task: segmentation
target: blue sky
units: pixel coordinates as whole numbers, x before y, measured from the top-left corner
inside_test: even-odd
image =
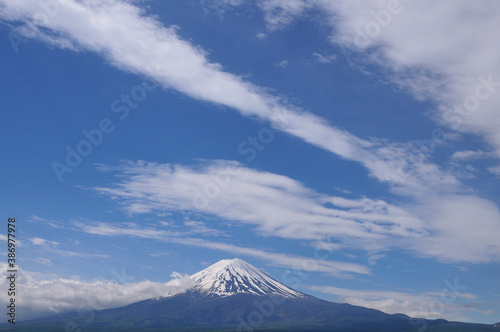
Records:
[[[81,308],[96,309],[122,305],[184,287],[185,277],[221,259],[239,257],[264,270],[277,280],[321,298],[416,316],[490,323],[500,320],[499,275],[500,252],[499,167],[500,50],[491,32],[497,29],[500,5],[484,1],[435,4],[430,2],[289,0],[227,1],[103,1],[98,4],[87,1],[0,1],[0,6],[1,90],[4,97],[1,110],[2,187],[0,204],[5,220],[12,215],[18,219],[19,262],[27,307],[23,309],[25,318]],[[6,244],[4,229],[0,241]]]

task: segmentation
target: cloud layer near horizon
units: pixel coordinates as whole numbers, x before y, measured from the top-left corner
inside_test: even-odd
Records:
[[[477,296],[464,291],[467,287],[456,283],[445,280],[443,289],[439,292],[429,292],[419,293],[412,291],[392,291],[348,289],[328,286],[314,286],[309,288],[327,294],[335,295],[337,302],[349,303],[353,305],[362,306],[379,310],[392,314],[402,313],[403,312],[411,317],[417,318],[438,319],[446,319],[456,321],[463,321],[464,317],[461,312],[467,306],[462,306],[461,300],[465,299],[469,302],[477,300]],[[457,285],[461,289],[454,289]]]
[[[44,278],[30,272],[25,271],[18,267],[16,283],[16,288],[22,290],[16,293],[16,302],[22,303],[17,310],[17,319],[24,320],[53,315],[59,313],[75,311],[82,312],[92,311],[123,306],[146,299],[173,294],[185,290],[192,286],[192,282],[189,276],[182,276],[176,272],[172,274],[173,279],[165,283],[148,281],[132,282],[127,283],[123,280],[95,280],[90,282],[61,278]],[[0,280],[0,289],[5,295],[9,286],[9,280],[5,277]],[[3,276],[7,275],[8,265],[2,262],[0,268]],[[2,304],[7,303],[8,298],[4,297]]]

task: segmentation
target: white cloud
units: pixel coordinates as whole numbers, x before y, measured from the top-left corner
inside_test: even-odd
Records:
[[[335,54],[327,56],[317,53],[314,53],[312,54],[316,61],[323,64],[330,63],[336,60],[337,56]]]
[[[109,255],[84,252],[77,252],[69,250],[58,249],[59,242],[55,241],[49,241],[45,239],[37,237],[28,239],[34,245],[43,247],[43,250],[52,254],[56,254],[65,257],[93,258],[106,258],[110,257]],[[39,259],[38,263],[48,263],[47,261],[43,261],[43,259]]]
[[[193,166],[149,163],[142,162],[125,164],[118,168],[120,181],[110,186],[93,189],[116,200],[128,213],[135,214],[194,210],[232,222],[249,225],[264,236],[278,236],[282,238],[320,242],[330,237],[336,246],[368,250],[375,263],[378,251],[392,249],[410,249],[417,255],[431,257],[450,262],[484,262],[500,260],[500,245],[497,240],[500,236],[500,213],[498,207],[490,201],[473,195],[457,194],[430,195],[403,207],[392,205],[381,200],[361,199],[347,199],[342,197],[322,195],[290,178],[276,174],[246,168],[235,162],[223,161],[206,162]],[[149,237],[162,238],[175,234],[142,228],[137,230],[130,230],[130,234],[147,233]],[[118,231],[114,227],[110,233]]]
[[[29,221],[40,221],[44,222],[47,221],[47,220],[36,215],[34,215],[27,220]]]
[[[38,257],[34,259],[32,258],[24,258],[24,260],[29,261],[36,262],[34,263],[50,266],[54,265],[53,264],[53,263],[50,259],[39,257]]]
[[[225,235],[226,234],[222,231],[218,230],[207,227],[205,223],[200,221],[196,221],[190,220],[184,222],[184,226],[188,227],[189,231],[194,234],[210,235],[217,236],[221,235]]]
[[[337,261],[317,259],[271,252],[258,249],[238,246],[226,243],[210,241],[198,238],[188,237],[178,237],[172,236],[167,232],[150,228],[144,231],[139,227],[127,228],[122,225],[118,226],[100,222],[96,223],[87,222],[85,223],[75,223],[75,226],[85,233],[106,236],[129,236],[155,240],[183,245],[227,252],[233,254],[247,256],[261,259],[273,265],[312,272],[322,272],[336,276],[346,277],[353,273],[364,274],[370,274],[370,269],[358,264]]]
[[[97,254],[85,252],[77,252],[68,250],[52,249],[46,249],[46,251],[66,257],[70,257],[89,258],[108,258],[112,256],[105,254]]]
[[[269,1],[265,0],[261,0],[257,3],[263,10],[265,14],[265,19],[269,30],[278,30],[294,22],[296,17],[304,12],[310,5],[308,2],[300,0],[277,0]]]
[[[478,159],[491,158],[495,157],[496,156],[492,153],[487,152],[479,150],[477,151],[466,150],[464,151],[458,151],[454,153],[451,157],[451,159],[459,161],[465,161]]]
[[[488,168],[489,171],[494,174],[498,176],[500,176],[500,165],[498,166],[496,166]]]
[[[165,27],[131,3],[108,0],[99,2],[67,0],[59,3],[53,15],[40,19],[41,8],[38,0],[2,0],[0,18],[11,25],[29,27],[34,31],[33,37],[60,47],[94,52],[101,55],[118,68],[151,78],[165,87],[179,91],[191,97],[236,109],[244,116],[261,118],[287,133],[344,158],[364,165],[372,176],[390,185],[395,193],[416,198],[423,212],[414,212],[428,228],[445,237],[443,243],[452,244],[453,237],[445,236],[447,228],[460,239],[469,240],[467,247],[473,250],[476,237],[468,238],[448,222],[455,214],[453,209],[440,210],[444,221],[438,222],[431,218],[421,218],[428,204],[434,209],[436,203],[442,195],[451,207],[450,199],[467,204],[459,209],[468,215],[478,212],[472,203],[477,202],[487,207],[486,218],[497,218],[496,212],[491,202],[475,197],[455,195],[465,190],[457,178],[429,161],[425,150],[414,152],[413,145],[393,143],[378,139],[364,139],[328,124],[325,120],[287,104],[240,77],[224,71],[220,64],[211,63],[202,49],[181,38],[174,27]],[[370,2],[311,0],[269,0],[258,2],[264,12],[270,30],[283,28],[311,8],[321,9],[324,15],[319,17],[332,26],[332,40],[349,50],[364,51],[365,59],[390,69],[394,83],[406,87],[416,98],[432,99],[440,106],[435,109],[435,116],[455,130],[483,135],[498,152],[500,148],[499,86],[500,74],[496,65],[500,50],[491,32],[497,30],[500,3],[494,2],[458,0],[452,3],[437,3],[426,1],[401,2],[401,8],[391,9],[385,1]],[[291,191],[293,195],[273,197],[287,198],[292,207],[295,202],[307,203],[303,211],[297,207],[281,216],[282,206],[266,203],[256,211],[249,209],[256,202],[262,203],[254,195],[252,204],[238,205],[246,214],[220,200],[224,195],[216,197],[204,212],[218,214],[257,226],[262,231],[288,237],[303,231],[303,238],[318,238],[318,228],[306,226],[324,224],[327,233],[333,233],[337,236],[366,239],[411,232],[412,226],[406,223],[411,219],[387,212],[381,215],[389,220],[389,224],[381,224],[378,213],[361,213],[357,210],[344,212],[324,206],[326,197],[308,198],[309,193]],[[155,194],[149,202],[130,196],[128,209],[136,213],[144,213],[156,209],[177,209],[189,203],[193,196],[185,191],[198,182],[190,180],[178,181],[175,175],[186,171],[180,166],[180,172],[166,180],[166,185],[175,180],[178,197],[172,197],[153,182],[148,190]],[[368,31],[377,25],[374,15],[382,10],[393,10],[390,21],[359,44],[359,30]],[[123,194],[144,192],[146,183],[155,177],[137,174],[130,183],[138,186],[119,192]],[[247,179],[240,182],[249,185],[248,190],[263,190],[271,199],[279,190],[253,183]],[[444,245],[439,245],[439,235],[424,254],[442,256]],[[489,243],[484,243],[465,257],[476,260]],[[482,222],[489,226],[492,234],[497,234],[498,224],[489,219]],[[284,216],[296,217],[295,221],[287,226]],[[455,103],[472,110],[453,110]],[[459,259],[458,255],[444,254],[445,258]],[[289,179],[280,184],[295,186]],[[311,217],[315,217],[296,222],[300,216]],[[266,215],[266,222],[258,221],[261,215]],[[236,196],[232,201],[237,202],[242,197]],[[497,256],[485,254],[490,260]],[[458,227],[462,231],[468,231],[467,227]],[[205,181],[202,173],[197,179]],[[234,6],[240,2],[227,2]]]
[[[213,13],[217,14],[220,20],[223,21],[224,19],[224,14],[229,11],[233,9],[233,8],[242,4],[244,0],[201,0],[199,4],[203,5],[203,9],[205,13]]]
[[[88,233],[101,235],[112,236],[120,235],[121,236],[131,236],[143,238],[155,239],[160,240],[166,238],[177,236],[184,236],[184,233],[161,230],[150,227],[141,227],[133,223],[128,223],[119,227],[115,227],[114,225],[100,222],[88,222],[82,223],[84,222],[74,222],[73,225],[78,229],[85,229]]]
[[[57,246],[59,243],[55,241],[48,241],[42,238],[36,237],[28,239],[30,242],[35,245],[46,246],[48,245]]]
[[[16,296],[16,300],[23,304],[17,310],[19,319],[25,320],[64,312],[77,311],[100,310],[108,308],[118,307],[146,299],[179,292],[192,286],[192,280],[187,276],[182,276],[174,272],[172,281],[164,283],[145,281],[123,284],[114,281],[98,280],[87,282],[71,279],[58,278],[47,280],[27,271],[18,268],[16,287],[21,290]],[[0,289],[5,295],[8,287],[8,279],[4,277],[0,281]],[[6,263],[0,263],[0,270],[3,276],[8,275],[7,271],[8,267]],[[2,306],[9,299],[2,297]]]
[[[498,311],[494,309],[490,309],[485,311],[484,310],[483,315],[495,315],[497,312]]]
[[[423,224],[416,218],[402,209],[380,200],[374,201],[366,198],[351,200],[339,197],[321,195],[292,179],[280,175],[249,169],[234,162],[216,161],[190,167],[181,165],[134,163],[125,164],[121,171],[123,181],[112,186],[95,188],[96,191],[119,200],[126,210],[131,214],[156,212],[167,210],[196,210],[235,222],[252,225],[261,233],[267,236],[277,236],[294,239],[319,240],[330,236],[339,241],[346,239],[369,243],[382,240],[388,236],[419,237],[423,235]]]
[[[28,222],[40,222],[45,223],[55,228],[62,228],[65,226],[59,222],[52,220],[48,220],[35,215],[34,215],[27,219]]]
[[[286,68],[288,65],[288,61],[286,60],[284,60],[280,62],[276,65],[279,67]]]
[[[280,0],[268,0],[262,8],[270,26],[274,26],[279,21],[281,28],[298,20],[308,7],[318,9],[325,15],[314,17],[321,20],[320,24],[328,24],[332,27],[331,41],[343,47],[345,55],[352,61],[353,52],[362,52],[355,58],[379,64],[391,70],[393,82],[404,87],[417,98],[434,100],[438,104],[433,114],[439,122],[461,132],[482,135],[496,150],[496,154],[500,157],[500,116],[497,111],[500,106],[500,71],[496,61],[500,56],[500,47],[491,33],[499,29],[500,3],[483,0],[473,2],[465,0],[450,2],[414,1],[391,1],[379,0],[367,2],[344,0],[335,1],[323,0],[294,0],[291,6]]]
[[[72,225],[79,229],[92,229],[97,233],[94,234],[107,235],[111,236],[116,235],[133,235],[138,237],[161,240],[162,239],[175,237],[179,238],[202,234],[205,236],[220,236],[227,235],[223,231],[206,226],[205,222],[190,220],[188,220],[183,223],[183,228],[177,226],[172,223],[168,223],[163,221],[157,222],[168,229],[159,229],[152,227],[143,226],[132,222],[122,224],[123,228],[117,228],[110,224],[98,222],[94,222],[86,221],[86,223],[91,223],[93,227],[89,228],[85,227],[84,223],[77,221],[72,222]],[[136,209],[138,204],[133,203],[131,209]]]
[[[497,205],[486,199],[469,195],[440,196],[438,202],[432,199],[415,208],[424,211],[423,217],[427,220],[429,234],[414,241],[410,240],[407,246],[427,257],[436,257],[447,262],[466,262],[481,263],[500,260],[500,222],[500,211]]]
[[[289,3],[281,0],[267,0],[260,6],[271,30],[282,29],[304,17],[309,9],[321,10],[322,15],[310,16],[332,28],[330,38],[333,43],[341,46],[348,61],[371,62],[388,69],[393,83],[406,89],[418,99],[432,100],[436,105],[432,117],[455,131],[442,136],[446,139],[457,139],[459,133],[470,133],[482,136],[495,149],[495,153],[459,151],[452,157],[452,161],[500,156],[500,92],[500,71],[496,61],[500,56],[500,47],[491,32],[499,29],[500,3],[495,2],[462,0],[451,3],[424,1],[391,1],[379,0],[368,2],[344,0],[294,0]],[[500,259],[499,249],[494,239],[500,236],[498,207],[491,201],[463,193],[470,192],[453,175],[426,161],[425,149],[412,155],[410,146],[376,141],[357,141],[353,136],[331,141],[350,142],[341,149],[331,151],[351,160],[356,160],[369,169],[371,175],[382,181],[390,183],[395,193],[415,197],[411,211],[425,223],[430,235],[412,246],[415,252],[445,260],[479,262]],[[309,135],[306,140],[321,147],[320,142]],[[500,166],[488,168],[494,174],[500,174]],[[432,216],[424,211],[435,211],[441,217]],[[457,248],[462,240],[466,249]],[[461,177],[473,176],[467,171]],[[480,231],[473,232],[478,222]]]
[[[156,252],[153,252],[149,254],[150,256],[159,258],[160,257],[167,256],[171,255],[171,252],[158,251],[154,251]]]
[[[49,259],[44,258],[40,257],[39,257],[34,260],[37,263],[45,265],[51,265],[53,264],[51,260]]]
[[[40,12],[39,2],[35,0],[18,1],[12,0],[3,0],[4,7],[0,11],[0,18],[13,24],[24,24],[38,30],[34,37],[61,47],[68,47],[96,52],[121,69],[149,77],[168,88],[179,91],[191,97],[236,109],[244,116],[257,117],[270,122],[273,126],[316,146],[336,154],[345,159],[359,162],[369,170],[370,174],[381,181],[391,184],[396,192],[407,195],[425,195],[431,192],[447,190],[460,184],[453,176],[444,172],[436,165],[428,163],[425,158],[418,158],[403,144],[393,144],[380,140],[366,140],[330,125],[323,119],[284,103],[280,99],[265,92],[263,88],[254,85],[233,74],[224,71],[220,64],[210,62],[202,49],[180,38],[174,27],[163,27],[156,19],[144,15],[142,10],[130,3],[111,0],[99,2],[66,0],[57,7],[56,14],[45,20],[33,20],[33,14]],[[296,0],[258,2],[265,12],[270,27],[275,28],[292,23],[293,17],[311,6],[308,2]]]
[[[387,256],[384,254],[373,254],[369,256],[368,259],[370,265],[375,265],[377,262],[379,260]]]
[[[267,34],[260,32],[256,34],[256,37],[259,39],[263,39],[268,36],[267,35]]]
[[[380,310],[391,314],[402,313],[411,317],[433,319],[443,318],[451,320],[465,320],[465,317],[460,312],[465,309],[458,304],[459,299],[472,300],[478,299],[474,294],[458,292],[456,294],[446,287],[441,292],[427,292],[421,293],[407,291],[407,292],[396,291],[364,290],[349,289],[326,286],[311,286],[310,289],[337,296],[335,302],[343,302],[351,304]]]

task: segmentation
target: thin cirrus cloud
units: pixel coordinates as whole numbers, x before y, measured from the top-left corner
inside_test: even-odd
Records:
[[[261,259],[271,265],[293,269],[320,272],[339,277],[349,277],[353,274],[362,274],[367,275],[371,274],[371,270],[367,267],[359,264],[321,259],[298,256],[283,254],[254,248],[238,246],[225,242],[219,242],[193,237],[194,236],[226,236],[227,234],[219,230],[211,228],[201,221],[187,220],[182,228],[174,224],[162,221],[158,221],[158,227],[147,227],[130,222],[117,224],[93,221],[71,221],[69,229],[95,235],[110,237],[130,237],[153,240],[181,245],[207,249]],[[43,247],[44,251],[67,257],[100,257],[105,258],[110,256],[86,253],[76,253],[55,248],[52,242],[40,238],[33,238],[31,242]],[[328,247],[329,243],[318,244],[318,252],[331,251],[335,249]],[[62,225],[57,221],[51,220],[49,225],[58,228],[68,228],[68,224]],[[46,220],[35,215],[32,219],[39,220]],[[158,255],[154,252],[153,256]]]
[[[448,262],[469,262],[476,263],[500,260],[500,246],[497,240],[500,235],[500,212],[497,206],[490,201],[473,195],[442,194],[437,202],[433,196],[402,208],[380,200],[376,201],[367,198],[355,199],[323,195],[286,176],[251,169],[230,161],[206,161],[194,166],[150,163],[142,162],[129,162],[113,169],[120,174],[119,181],[105,187],[95,187],[94,190],[114,200],[130,214],[162,213],[166,211],[197,211],[251,227],[261,235],[298,240],[308,240],[314,243],[332,239],[338,247],[362,249],[371,253],[394,249],[408,250],[419,256],[429,257]],[[100,166],[101,170],[109,171],[114,168]]]
[[[269,122],[274,126],[309,143],[336,154],[343,158],[361,163],[369,170],[370,175],[393,186],[396,192],[406,195],[425,195],[437,191],[454,191],[459,184],[456,178],[440,169],[437,165],[427,162],[424,158],[417,160],[404,144],[395,144],[379,140],[366,140],[330,125],[323,119],[284,103],[261,88],[233,74],[224,71],[220,64],[210,62],[201,48],[181,39],[174,27],[164,27],[154,18],[144,15],[141,9],[129,3],[110,0],[99,2],[68,0],[57,4],[52,15],[46,15],[46,19],[37,19],[41,10],[39,2],[34,0],[20,1],[2,0],[3,6],[0,10],[0,18],[12,25],[21,33],[25,30],[30,31],[30,36],[58,46],[75,50],[81,49],[95,52],[108,59],[111,64],[123,70],[150,77],[167,88],[179,91],[191,97],[236,109],[244,116],[256,116]],[[288,7],[291,18],[303,10],[303,6],[281,1],[280,5]],[[277,20],[276,25],[290,23],[289,19]]]
[[[30,242],[35,245],[39,245],[43,246],[50,245],[57,246],[59,243],[55,241],[48,241],[45,239],[37,237],[35,237],[29,239]]]
[[[421,237],[425,232],[421,221],[402,209],[380,200],[374,201],[366,198],[350,200],[346,198],[322,195],[304,186],[299,182],[285,176],[247,168],[236,162],[228,161],[212,161],[193,166],[149,163],[142,162],[125,164],[118,168],[122,181],[110,187],[97,187],[92,189],[109,197],[117,199],[130,214],[147,213],[176,210],[180,211],[196,209],[201,212],[255,227],[258,232],[267,236],[278,236],[289,239],[316,240],[331,237],[339,241],[343,239],[354,239],[370,243],[384,239],[388,236],[413,237]]]
[[[418,99],[431,100],[436,106],[430,113],[439,125],[444,125],[457,132],[482,136],[495,152],[471,151],[457,152],[451,156],[451,163],[478,158],[500,158],[500,152],[500,71],[498,65],[500,47],[491,33],[499,28],[500,3],[485,1],[461,1],[435,3],[430,1],[388,1],[380,0],[368,2],[344,0],[263,0],[259,2],[270,31],[282,29],[304,18],[314,17],[320,24],[331,27],[330,42],[341,47],[346,58],[351,64],[362,66],[367,63],[373,63],[389,69],[391,81],[396,85],[404,88]],[[489,200],[476,196],[449,173],[443,172],[439,167],[424,160],[408,165],[408,161],[418,156],[405,153],[406,145],[383,144],[378,149],[372,146],[363,163],[375,177],[392,184],[394,192],[415,197],[415,201],[410,210],[425,223],[430,233],[424,240],[408,244],[417,252],[429,257],[436,257],[445,261],[487,262],[500,259],[495,238],[500,236],[500,214],[497,206]],[[493,166],[486,169],[496,175],[500,175],[500,166]],[[318,10],[322,15],[304,15],[309,10]],[[473,228],[487,231],[474,232]],[[450,135],[443,135],[446,141]],[[434,211],[435,215],[425,212]]]
[[[498,176],[500,176],[500,166],[496,166],[488,168],[489,171],[494,174]]]
[[[369,2],[342,0],[335,1],[325,0],[262,0],[260,6],[271,30],[283,29],[301,19],[308,9],[318,10],[323,14],[313,16],[331,27],[330,41],[343,48],[343,52],[348,61],[361,65],[365,62],[374,62],[391,70],[393,83],[405,88],[417,98],[431,100],[437,103],[433,116],[439,123],[461,132],[482,135],[496,151],[496,158],[500,157],[500,116],[497,110],[500,106],[500,71],[498,65],[500,46],[495,41],[493,32],[499,29],[500,4],[496,2],[463,0],[451,2],[413,1],[392,1],[378,0]]]
[[[58,4],[51,15],[40,16],[41,10],[40,3],[35,0],[18,1],[1,0],[0,18],[19,32],[28,30],[31,36],[60,47],[96,52],[106,58],[113,65],[126,71],[150,77],[168,88],[177,90],[193,98],[233,108],[245,116],[258,116],[285,132],[348,160],[359,162],[367,168],[370,175],[391,186],[395,193],[412,197],[416,200],[411,212],[417,216],[423,211],[439,210],[443,218],[437,221],[433,217],[420,218],[431,235],[427,239],[435,239],[423,254],[448,260],[458,259],[448,248],[454,237],[440,243],[440,235],[450,230],[473,249],[467,256],[469,261],[487,261],[500,258],[484,248],[497,248],[489,235],[483,242],[474,235],[461,234],[467,227],[456,227],[453,218],[457,205],[469,215],[478,209],[473,205],[478,203],[488,209],[478,222],[490,228],[490,235],[497,236],[500,232],[498,224],[488,218],[498,218],[498,208],[489,201],[469,194],[457,178],[437,165],[429,162],[425,156],[416,156],[407,144],[389,142],[379,139],[364,139],[330,125],[323,119],[284,103],[261,88],[233,74],[224,71],[221,65],[209,61],[202,49],[180,38],[174,27],[165,27],[131,3],[108,0],[99,2],[67,0]],[[498,107],[497,79],[500,75],[495,71],[499,48],[489,37],[498,23],[494,18],[500,9],[500,4],[490,4],[487,11],[483,10],[480,2],[457,1],[452,4],[445,3],[435,4],[433,9],[443,20],[430,20],[427,6],[419,2],[401,3],[401,9],[379,33],[369,38],[367,44],[357,45],[356,28],[363,29],[373,18],[364,3],[352,1],[286,1],[271,0],[260,3],[273,30],[292,23],[308,8],[320,8],[332,28],[331,39],[349,50],[363,50],[372,55],[368,58],[392,70],[394,83],[405,87],[417,97],[431,99],[438,102],[435,114],[444,123],[457,130],[483,134],[497,151],[500,145]],[[358,238],[380,237],[388,227],[369,223],[355,225],[348,221],[338,228],[341,236],[348,235]],[[270,224],[260,225],[260,229],[284,234],[294,231],[290,226],[279,231],[279,218],[275,217]],[[469,112],[449,110],[456,103],[475,103],[477,98],[480,102],[475,110]],[[132,209],[147,211],[152,207],[138,200]],[[321,224],[325,217],[323,205],[312,222]],[[386,2],[377,1],[370,3],[374,11],[384,10]],[[438,206],[441,196],[449,202],[444,209]],[[406,231],[404,226],[400,228],[390,226],[391,231]],[[460,20],[462,12],[476,13]],[[251,215],[242,221],[249,223],[254,222]],[[166,204],[185,204],[169,199]],[[306,236],[314,237],[314,230],[305,232]],[[295,231],[302,229],[298,223],[294,223]],[[341,217],[328,215],[333,222]],[[275,208],[270,206],[268,211],[272,216]],[[370,232],[363,228],[369,225],[374,229]],[[490,171],[497,173],[497,168],[491,167]],[[494,81],[486,86],[484,80]],[[464,49],[464,45],[476,45]],[[287,10],[272,10],[280,7]],[[423,25],[421,18],[427,19]]]
[[[38,237],[34,237],[29,239],[30,243],[34,246],[41,247],[45,253],[53,254],[65,257],[69,257],[92,258],[108,258],[111,256],[104,254],[93,253],[85,252],[77,252],[68,250],[60,249],[58,248],[60,243],[56,241],[51,241]],[[43,263],[42,260],[38,262]]]
[[[348,277],[354,273],[367,275],[371,274],[370,269],[360,264],[329,260],[318,259],[266,251],[261,249],[238,246],[227,243],[211,241],[199,238],[187,237],[178,237],[174,236],[169,232],[162,229],[147,228],[131,225],[127,227],[100,222],[88,222],[84,223],[74,222],[75,229],[90,234],[104,236],[122,236],[135,237],[145,239],[153,239],[158,241],[219,251],[261,259],[274,266],[278,266],[292,269],[303,270],[314,272],[321,272],[339,277]]]
[[[494,153],[482,151],[482,150],[473,151],[469,150],[465,150],[463,151],[458,151],[454,153],[451,157],[452,160],[461,161],[467,161],[479,159],[490,158],[494,156]]]

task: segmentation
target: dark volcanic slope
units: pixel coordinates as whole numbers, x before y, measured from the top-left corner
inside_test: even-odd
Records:
[[[124,307],[94,312],[95,316],[90,313],[84,315],[67,314],[47,319],[18,324],[18,331],[77,331],[77,327],[84,331],[190,331],[194,330],[247,331],[269,330],[322,331],[421,331],[424,326],[426,331],[500,331],[489,325],[453,323],[442,320],[433,321],[412,319],[404,315],[389,315],[376,310],[344,304],[332,303],[312,297],[293,299],[277,296],[271,297],[242,293],[227,297],[207,298],[196,292],[188,292],[166,298],[147,300]]]

